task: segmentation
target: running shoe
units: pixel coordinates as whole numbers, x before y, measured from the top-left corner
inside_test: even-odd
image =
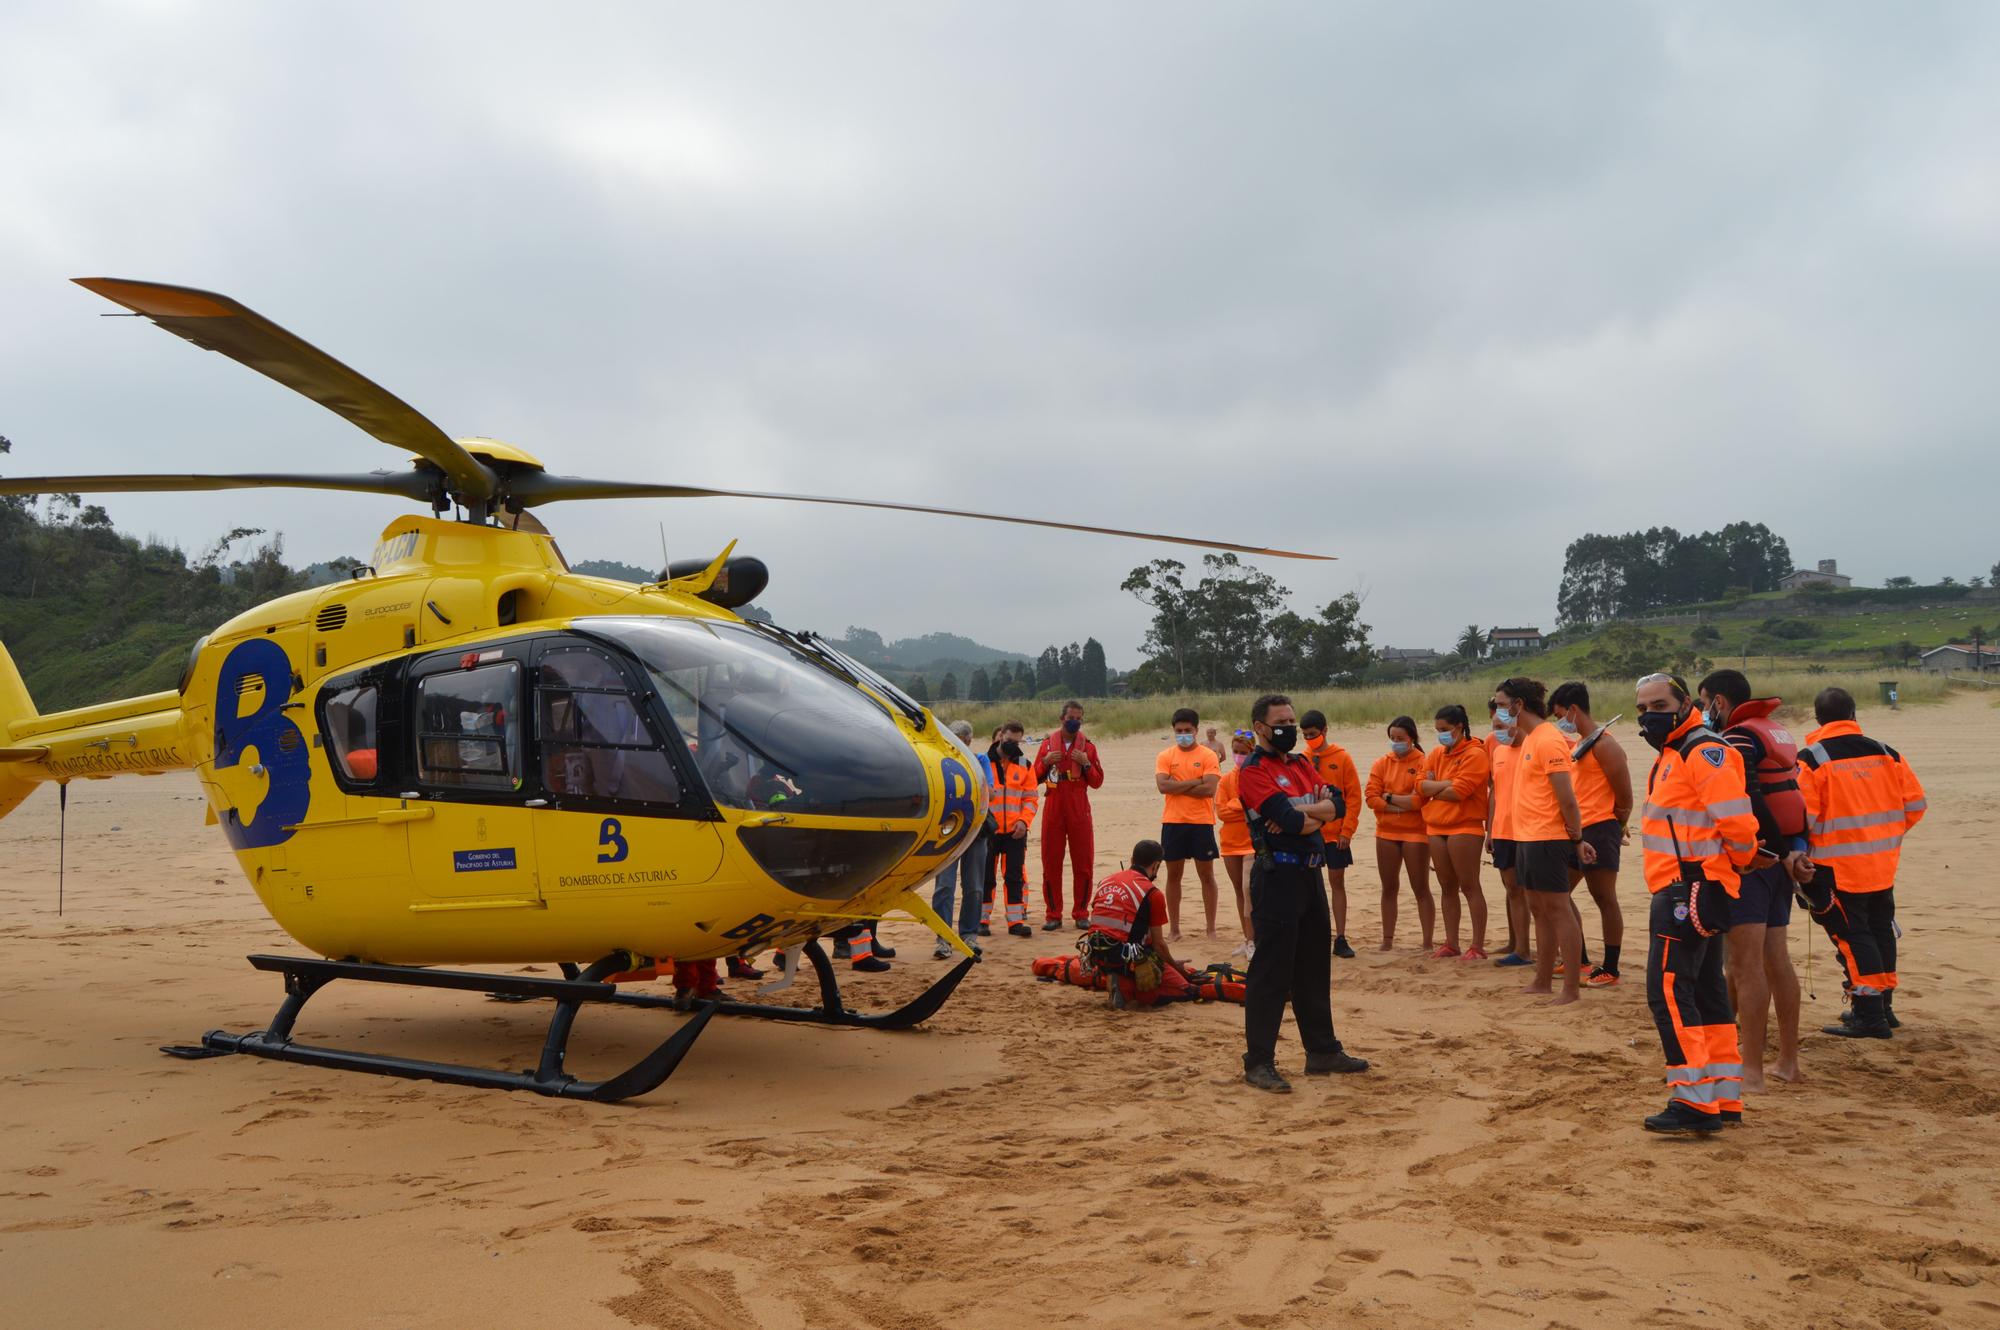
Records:
[[[1488,960],[1487,953],[1475,945],[1467,948],[1461,955],[1461,961]]]
[[[1510,952],[1496,960],[1494,964],[1499,967],[1517,967],[1530,966],[1534,962]]]
[[[1356,955],[1345,935],[1335,937],[1332,954],[1336,957],[1347,959],[1354,959]]]
[[[1599,966],[1593,968],[1583,981],[1585,986],[1597,988],[1606,988],[1620,984],[1620,976]]]
[[[1447,943],[1440,945],[1428,954],[1430,959],[1447,959],[1461,956],[1459,949]]]

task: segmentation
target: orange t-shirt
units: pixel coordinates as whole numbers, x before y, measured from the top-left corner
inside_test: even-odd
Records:
[[[1544,722],[1520,741],[1514,792],[1514,838],[1522,842],[1568,841],[1569,832],[1550,777],[1555,774],[1570,776],[1575,768],[1570,759],[1571,741],[1553,722]]]
[[[1366,802],[1376,815],[1376,838],[1381,841],[1424,842],[1428,838],[1421,806],[1413,810],[1389,810],[1384,803],[1383,795],[1413,796],[1417,794],[1417,783],[1422,775],[1424,755],[1413,749],[1408,755],[1400,757],[1391,752],[1383,754],[1372,766],[1366,787]]]
[[[1232,761],[1230,768],[1222,773],[1217,791],[1216,802],[1221,824],[1219,849],[1221,855],[1230,857],[1251,855],[1254,848],[1247,825],[1246,815],[1242,807],[1238,790],[1239,771]]]
[[[1450,783],[1459,798],[1456,802],[1432,796],[1426,799],[1422,811],[1429,834],[1435,836],[1482,834],[1487,805],[1487,790],[1491,767],[1486,747],[1476,740],[1466,737],[1450,748],[1439,745],[1427,752],[1424,764],[1424,779]]]
[[[1491,837],[1496,840],[1514,840],[1514,785],[1519,752],[1519,744],[1503,743],[1490,734],[1486,741],[1491,762],[1491,775],[1493,790],[1491,806]]]
[[[1170,747],[1161,753],[1156,762],[1156,772],[1176,781],[1194,781],[1209,776],[1219,776],[1219,763],[1213,751],[1198,743],[1190,748]],[[1164,797],[1163,823],[1168,825],[1185,824],[1212,826],[1215,821],[1213,796],[1194,794],[1169,794]]]
[[[1589,753],[1572,763],[1574,788],[1580,810],[1581,825],[1586,827],[1612,819],[1615,811],[1615,798],[1608,776],[1596,755],[1607,743],[1617,747],[1615,737],[1600,730],[1600,737]]]

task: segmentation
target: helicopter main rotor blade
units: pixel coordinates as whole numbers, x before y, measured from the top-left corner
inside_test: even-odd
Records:
[[[1334,556],[1289,551],[1223,541],[1159,534],[1092,525],[893,502],[604,480],[531,473],[513,477],[510,498],[524,507],[559,501],[587,499],[723,497],[821,504],[958,517],[1156,541],[1263,556],[1332,562]]]
[[[119,475],[0,477],[0,494],[101,493],[201,491],[247,488],[295,488],[388,494],[418,500],[430,500],[437,479],[413,470],[405,473],[385,472],[343,474]]]
[[[497,488],[494,475],[426,417],[374,382],[229,297],[179,286],[111,278],[76,278],[75,282],[207,350],[218,352],[325,406],[378,440],[420,456],[442,469],[457,494],[478,500],[490,499]]]

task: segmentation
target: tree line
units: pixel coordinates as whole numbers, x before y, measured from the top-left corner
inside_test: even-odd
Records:
[[[1558,619],[1564,625],[1581,625],[1639,616],[1667,608],[1774,590],[1793,567],[1789,545],[1762,523],[1736,523],[1716,531],[1685,535],[1668,526],[1616,535],[1586,534],[1568,545],[1557,600]]]
[[[1359,621],[1360,599],[1351,592],[1336,598],[1308,616],[1289,607],[1290,591],[1268,574],[1226,553],[1203,556],[1201,576],[1192,580],[1188,566],[1176,560],[1161,559],[1132,570],[1121,586],[1154,612],[1141,648],[1145,660],[1128,678],[1129,690],[1141,694],[1222,690],[1251,687],[1314,688],[1358,680],[1373,658],[1368,625]]]
[[[924,702],[966,700],[977,702],[1065,697],[1102,697],[1110,695],[1112,678],[1101,642],[1091,636],[1082,643],[1045,647],[1034,662],[1002,659],[990,668],[975,665],[961,682],[957,671],[946,671],[934,690],[923,675],[914,676],[908,685],[913,697]]]

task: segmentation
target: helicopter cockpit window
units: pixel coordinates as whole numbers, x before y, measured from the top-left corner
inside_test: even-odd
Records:
[[[420,780],[431,786],[511,792],[521,788],[521,748],[519,715],[520,665],[508,660],[474,668],[426,676],[418,684],[418,747]]]
[[[547,649],[539,661],[537,683],[537,734],[544,787],[552,798],[615,800],[670,806],[681,801],[681,789],[671,765],[614,662],[599,648],[577,646]]]
[[[726,806],[873,818],[921,817],[929,807],[928,776],[912,745],[883,706],[806,654],[734,623],[711,619],[605,619],[577,620],[575,629],[612,639],[638,656],[716,801]]]
[[[378,724],[379,690],[374,684],[342,688],[324,703],[324,738],[330,759],[341,775],[354,784],[373,784],[379,776]]]

